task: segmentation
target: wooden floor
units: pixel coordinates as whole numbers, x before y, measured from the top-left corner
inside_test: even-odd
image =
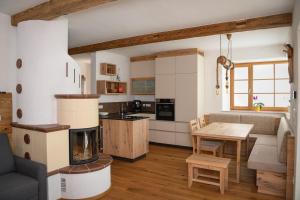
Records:
[[[229,181],[229,191],[226,191],[224,195],[220,195],[218,187],[197,183],[193,183],[191,190],[187,186],[187,167],[185,160],[192,152],[191,150],[172,147],[154,145],[150,145],[150,153],[143,159],[132,163],[124,161],[115,160],[112,165],[112,185],[111,189],[101,200],[157,200],[214,200],[218,199],[227,200],[257,200],[274,200],[281,199],[273,196],[259,194],[256,192],[255,179],[255,171],[246,168],[246,161],[242,161],[241,178],[241,183],[237,184]],[[234,162],[232,162],[230,168],[230,178],[234,179]]]

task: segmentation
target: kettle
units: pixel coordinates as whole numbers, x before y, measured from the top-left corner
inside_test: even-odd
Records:
[[[141,100],[134,100],[133,103],[133,111],[136,112],[141,112],[142,110],[142,104]]]

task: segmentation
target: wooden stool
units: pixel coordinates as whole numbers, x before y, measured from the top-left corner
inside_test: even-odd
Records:
[[[204,154],[193,154],[186,159],[186,163],[188,163],[188,187],[191,187],[193,181],[212,185],[219,186],[221,194],[224,194],[225,188],[227,191],[228,187],[228,168],[230,161],[230,159],[226,158],[222,158]],[[219,176],[208,175],[206,174],[202,174],[198,172],[194,174],[194,169],[203,169],[211,171],[215,171],[219,172]],[[216,182],[208,179],[216,179],[220,182]],[[206,177],[206,180],[202,179]]]

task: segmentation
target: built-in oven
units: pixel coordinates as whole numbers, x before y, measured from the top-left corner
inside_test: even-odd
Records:
[[[173,121],[175,120],[175,100],[173,99],[156,99],[156,120],[160,120]]]

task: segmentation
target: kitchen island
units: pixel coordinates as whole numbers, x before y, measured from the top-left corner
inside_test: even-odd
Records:
[[[103,126],[103,153],[111,155],[115,157],[124,158],[134,160],[139,158],[147,154],[149,150],[149,120],[147,117],[133,116],[125,116],[117,114],[111,114],[107,116],[100,116],[100,120],[102,120]]]

